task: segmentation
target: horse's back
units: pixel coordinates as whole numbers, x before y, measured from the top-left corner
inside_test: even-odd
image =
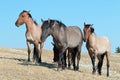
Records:
[[[68,42],[67,40],[69,46],[73,47],[80,44],[82,45],[82,43],[83,37],[82,32],[80,28],[76,26],[69,26],[67,29],[67,38]]]
[[[110,42],[108,38],[106,37],[101,36],[103,37],[99,36],[97,36],[93,34],[92,35],[91,37],[90,35],[90,40],[89,45],[91,45],[90,49],[91,48],[94,48],[92,49],[96,52],[94,53],[104,53],[107,52],[105,51],[110,52]],[[88,46],[88,48],[89,48],[89,47]]]
[[[98,37],[99,41],[98,39],[99,48],[104,49],[106,49],[106,51],[110,51],[110,42],[108,38],[103,36],[104,37]]]

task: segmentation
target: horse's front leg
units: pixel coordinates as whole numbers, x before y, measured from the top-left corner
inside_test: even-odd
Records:
[[[41,59],[39,56],[40,52],[38,46],[39,43],[36,41],[35,40],[34,47],[34,55],[33,55],[37,63],[41,63]],[[38,59],[40,58],[40,60]]]
[[[93,69],[92,73],[95,74],[96,70],[95,63],[95,54],[89,51],[89,55],[91,59],[93,67]]]
[[[40,47],[39,58],[39,62],[43,62],[41,60],[42,51],[44,44],[44,42],[42,42],[40,43]]]
[[[62,70],[62,65],[63,67],[62,63],[62,60],[64,56],[65,55],[63,55],[66,50],[66,48],[62,48],[59,54],[59,58],[58,65],[58,69],[56,70],[60,71],[58,70]],[[64,63],[63,62],[63,64],[64,64]]]
[[[31,51],[30,46],[30,42],[27,41],[28,53],[28,62],[30,62],[30,55]]]

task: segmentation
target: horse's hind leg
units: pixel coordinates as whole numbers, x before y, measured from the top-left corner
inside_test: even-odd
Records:
[[[76,69],[76,59],[75,61],[76,57],[76,53],[77,55],[75,48],[74,48],[72,52],[72,57],[73,67],[75,71]]]
[[[63,54],[62,63],[62,69],[65,69],[66,65],[67,67],[66,58],[66,50]]]
[[[70,52],[69,48],[68,51],[68,69],[71,69],[71,64],[72,52]]]
[[[28,62],[30,62],[30,52],[31,54],[30,44],[31,43],[27,42],[28,52]]]
[[[107,65],[107,76],[109,76],[109,66],[110,68],[109,58],[110,56],[108,52],[106,53]]]
[[[82,49],[78,50],[76,57],[77,55],[77,65],[76,70],[79,70],[79,63],[81,56],[81,50]]]
[[[101,75],[101,71],[103,63],[104,55],[106,54],[104,54],[96,56],[98,57],[99,61],[97,66],[99,75]]]

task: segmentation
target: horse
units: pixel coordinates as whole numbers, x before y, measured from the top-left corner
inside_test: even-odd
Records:
[[[15,23],[16,26],[18,27],[24,24],[26,25],[26,32],[25,37],[26,35],[26,41],[28,49],[28,62],[30,62],[30,56],[31,50],[30,45],[33,44],[34,45],[34,49],[33,60],[37,62],[41,63],[41,59],[42,49],[44,45],[44,42],[41,41],[41,37],[42,33],[41,26],[36,23],[37,22],[33,20],[32,15],[28,12],[30,11],[23,10],[20,14],[18,18]],[[38,47],[39,46],[40,43],[40,52]]]
[[[47,37],[51,35],[53,37],[53,41],[55,44],[57,48],[58,50],[59,48],[59,54],[58,52],[59,56],[58,66],[57,69],[58,71],[63,69],[64,71],[65,67],[64,53],[67,49],[68,48],[74,48],[77,58],[78,56],[77,61],[77,67],[76,64],[72,64],[74,65],[74,70],[78,70],[79,68],[79,64],[81,53],[81,48],[83,41],[83,37],[82,32],[80,28],[76,26],[72,27],[74,26],[70,27],[66,27],[66,25],[59,21],[57,20],[49,19],[44,21],[43,19],[42,22],[43,22],[41,28],[42,26],[42,41],[44,42],[47,38]],[[74,61],[73,63],[75,63],[75,58]]]
[[[72,55],[73,51],[72,53],[73,49],[68,49],[64,52],[63,56],[64,54],[65,66],[66,68],[67,66],[66,58],[67,59],[68,57],[68,69],[71,69],[71,65],[73,61],[73,56]],[[60,50],[58,49],[54,43],[52,43],[53,47],[53,53],[54,53],[53,57],[54,55],[53,60],[54,62],[58,62],[59,60],[59,54],[58,54]]]
[[[94,29],[93,26],[92,28],[93,24],[88,24],[84,23],[84,30],[83,28],[84,34],[84,40],[86,43],[86,47],[88,51],[89,55],[90,56],[93,67],[93,69],[92,73],[95,74],[96,70],[95,63],[95,58],[97,57],[99,62],[98,63],[97,67],[98,71],[98,74],[101,75],[101,71],[103,63],[104,55],[106,55],[107,65],[107,76],[109,76],[109,69],[110,65],[109,61],[110,53],[110,42],[108,38],[106,37],[102,37],[98,36],[94,33]]]

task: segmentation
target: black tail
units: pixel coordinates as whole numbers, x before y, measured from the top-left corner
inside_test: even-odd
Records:
[[[39,50],[35,47],[34,46],[33,57],[33,61],[39,62]]]

